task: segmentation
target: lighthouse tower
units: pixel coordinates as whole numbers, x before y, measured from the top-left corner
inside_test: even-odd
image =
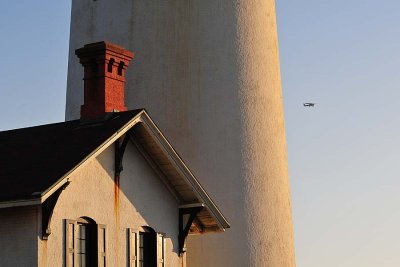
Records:
[[[191,267],[242,267],[246,266],[267,267],[295,267],[292,221],[286,151],[275,8],[274,0],[106,0],[72,0],[72,14],[66,116],[66,120],[78,118],[83,99],[83,73],[74,51],[85,44],[105,40],[118,44],[136,53],[135,60],[127,72],[126,103],[129,108],[145,108],[193,171],[231,223],[231,229],[224,234],[192,236],[188,240],[187,264]]]

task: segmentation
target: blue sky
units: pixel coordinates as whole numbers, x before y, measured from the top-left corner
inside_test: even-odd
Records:
[[[399,157],[397,151],[400,146],[399,102],[400,92],[400,77],[399,73],[400,57],[400,1],[347,0],[319,1],[304,0],[300,1],[277,1],[277,7],[283,87],[294,220],[297,261],[299,267],[336,266],[400,266],[399,242],[400,204]],[[301,102],[312,101],[319,103],[315,108],[303,108]]]
[[[320,1],[314,0],[292,1],[277,1],[277,9],[281,64],[294,221],[297,263],[298,267],[390,267],[400,266],[400,203],[400,168],[398,152],[400,145],[400,104],[400,67],[400,1],[350,0]],[[0,1],[0,49],[2,53],[0,68],[0,130],[16,128],[64,120],[70,11],[70,0],[39,0]],[[316,108],[303,108],[302,102],[317,102]]]
[[[2,51],[0,69],[0,130],[16,128],[64,120],[65,97],[68,57],[68,48],[71,0],[59,0],[55,1],[45,0],[38,1],[26,0],[0,1],[0,51]]]

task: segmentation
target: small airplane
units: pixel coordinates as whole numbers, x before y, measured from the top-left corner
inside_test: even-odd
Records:
[[[303,106],[306,107],[313,107],[317,104],[315,103],[303,103]]]

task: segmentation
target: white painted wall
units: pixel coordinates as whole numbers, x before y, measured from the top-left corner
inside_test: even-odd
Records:
[[[83,71],[73,51],[90,42],[106,40],[119,44],[135,52],[136,56],[127,71],[127,107],[146,109],[203,185],[232,225],[232,229],[221,235],[199,236],[191,238],[189,243],[188,265],[192,267],[235,266],[286,267],[295,265],[290,198],[286,154],[286,149],[274,0],[238,0],[169,0],[119,0],[109,1],[73,0],[72,14],[66,119],[79,118],[79,108],[83,101]]]
[[[114,188],[114,146],[109,147],[95,159],[91,160],[71,177],[71,183],[61,194],[54,211],[51,226],[52,233],[46,241],[39,241],[39,257],[40,267],[63,266],[63,219],[69,219],[75,220],[80,217],[85,216],[90,217],[100,224],[105,224],[107,228],[108,245],[107,254],[108,266],[127,266],[127,228],[137,229],[142,226],[151,226],[155,231],[166,233],[166,266],[181,266],[180,259],[178,255],[178,205],[175,200],[133,145],[129,144],[124,157],[124,170],[121,175],[120,185],[119,204],[117,204]]]
[[[37,234],[38,230],[38,225],[37,206],[32,207],[24,207],[0,209],[0,266],[8,267],[29,266],[37,266],[38,259],[37,248],[38,248],[37,243],[38,238]]]

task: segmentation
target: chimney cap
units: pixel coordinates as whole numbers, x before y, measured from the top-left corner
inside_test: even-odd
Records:
[[[128,60],[131,60],[134,56],[133,52],[127,50],[122,47],[107,41],[102,41],[100,42],[92,43],[84,45],[83,47],[75,50],[75,54],[80,58],[83,56],[94,55],[92,54],[97,54],[101,51],[105,51],[106,50],[112,53]]]

